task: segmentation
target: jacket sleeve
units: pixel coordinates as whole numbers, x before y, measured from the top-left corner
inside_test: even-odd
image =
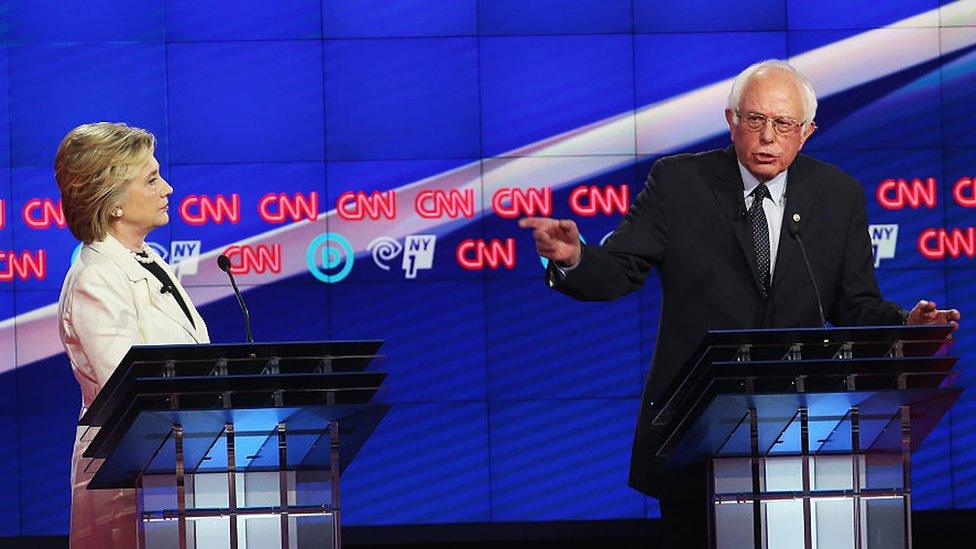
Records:
[[[104,385],[130,348],[139,338],[135,308],[132,296],[128,291],[130,284],[126,278],[113,270],[113,265],[92,265],[80,273],[72,290],[70,310],[70,324],[96,376],[99,387]]]
[[[577,267],[564,273],[559,272],[551,262],[546,276],[550,286],[574,298],[587,301],[599,301],[615,299],[640,288],[649,273],[650,267],[662,264],[666,253],[672,213],[668,185],[668,164],[664,161],[659,161],[654,164],[643,189],[635,199],[622,222],[602,246],[582,245],[581,261]]]
[[[855,194],[853,209],[848,230],[847,242],[842,263],[842,272],[835,291],[834,305],[829,313],[829,321],[835,325],[892,325],[903,324],[907,313],[894,303],[883,299],[876,279],[872,249],[867,223],[866,203],[863,191],[858,184]]]

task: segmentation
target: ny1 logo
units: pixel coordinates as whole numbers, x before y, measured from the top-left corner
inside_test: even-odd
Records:
[[[873,224],[868,227],[874,258],[874,264],[876,268],[880,265],[882,259],[894,259],[896,251],[898,232],[898,224]]]
[[[406,235],[403,246],[397,240],[387,236],[382,236],[375,239],[368,244],[367,249],[370,253],[375,264],[383,270],[390,270],[389,262],[397,257],[402,253],[401,267],[406,279],[416,279],[418,270],[431,269],[433,265],[434,252],[437,236],[432,234]]]

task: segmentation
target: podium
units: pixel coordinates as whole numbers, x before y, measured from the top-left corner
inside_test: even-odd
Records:
[[[952,369],[957,359],[946,355],[950,326],[880,327],[710,331],[682,371],[652,407],[650,433],[652,459],[663,460],[663,471],[704,462],[708,477],[708,522],[711,547],[720,549],[911,548],[911,455],[960,395],[961,389],[951,387],[958,376]]]
[[[137,545],[142,549],[216,549],[341,547],[339,482],[341,474],[390,408],[372,401],[386,374],[367,371],[382,343],[378,341],[337,341],[327,342],[215,345],[133,346],[78,423],[91,428],[82,439],[89,441],[83,455],[97,468],[86,489],[137,489]]]

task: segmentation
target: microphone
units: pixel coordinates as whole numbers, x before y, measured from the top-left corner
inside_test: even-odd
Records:
[[[827,327],[822,307],[822,302],[819,290],[815,279],[814,274],[802,241],[798,224],[801,218],[799,214],[795,213],[791,216],[791,220],[787,224],[788,231],[793,238],[797,241],[816,299],[821,326],[825,328]]]
[[[230,268],[231,268],[231,263],[229,259],[226,255],[220,254],[217,260],[218,267],[228,275],[240,307],[242,311],[245,329],[246,338],[248,343],[254,343],[252,335],[249,317],[249,313]]]
[[[168,284],[162,286],[160,290],[160,294],[166,295],[165,294],[170,292],[173,291],[173,287],[172,289]]]

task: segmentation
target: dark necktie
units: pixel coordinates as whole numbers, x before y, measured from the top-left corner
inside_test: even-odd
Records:
[[[767,222],[762,206],[763,200],[771,197],[765,184],[760,184],[751,194],[753,201],[748,213],[748,218],[752,233],[757,266],[761,280],[761,288],[763,300],[767,298],[769,287],[770,258],[769,237]]]

